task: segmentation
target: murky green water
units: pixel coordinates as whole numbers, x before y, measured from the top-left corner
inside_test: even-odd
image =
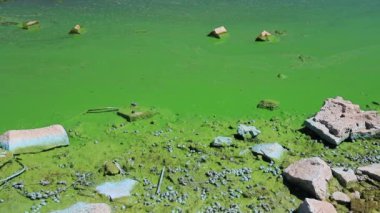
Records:
[[[368,0],[359,1],[347,0],[330,1],[324,0],[310,1],[282,0],[259,1],[255,0],[169,1],[110,1],[73,1],[32,1],[11,0],[0,4],[0,21],[21,21],[37,19],[42,23],[39,31],[27,31],[14,26],[0,26],[0,93],[1,97],[0,130],[35,127],[63,121],[89,108],[104,106],[123,106],[135,101],[143,105],[156,106],[184,114],[218,115],[236,117],[257,112],[256,105],[261,99],[269,98],[281,101],[281,110],[293,113],[312,113],[317,111],[325,98],[339,95],[363,105],[375,100],[380,101],[379,27],[380,19],[380,1]],[[256,35],[264,29],[271,31],[278,30],[288,31],[279,43],[259,44],[253,41]],[[220,25],[226,25],[230,35],[220,40],[205,37],[210,30]],[[66,34],[74,24],[81,24],[86,30],[85,34],[73,37]],[[287,75],[287,79],[281,80],[276,77],[280,73]]]

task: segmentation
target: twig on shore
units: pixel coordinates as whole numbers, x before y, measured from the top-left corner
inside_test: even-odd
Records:
[[[20,162],[20,161],[16,159],[16,161],[21,167],[22,165],[22,169],[16,172],[10,176],[4,179],[0,180],[0,186],[4,185],[6,183],[12,179],[20,175],[26,171],[27,169],[27,167]]]
[[[100,113],[111,112],[115,112],[119,110],[119,108],[115,107],[106,107],[102,108],[98,108],[86,110],[88,111],[85,113]]]
[[[160,192],[160,188],[163,180],[165,169],[165,165],[162,169],[159,181],[157,187],[156,195],[157,194],[161,193]]]

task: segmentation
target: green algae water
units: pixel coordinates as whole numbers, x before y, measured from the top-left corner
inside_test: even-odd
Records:
[[[380,100],[379,44],[380,2],[372,0],[358,1],[299,1],[295,0],[247,1],[121,1],[64,1],[32,1],[10,0],[0,3],[0,21],[22,22],[35,19],[41,22],[40,29],[32,31],[23,30],[16,26],[0,26],[0,39],[1,119],[0,130],[33,127],[62,121],[92,107],[125,105],[133,101],[146,105],[161,107],[183,114],[217,115],[235,117],[255,112],[257,103],[266,98],[279,100],[282,110],[293,113],[313,113],[318,109],[324,99],[339,95],[362,105]],[[263,44],[254,42],[255,37],[263,30],[286,32],[277,43]],[[230,31],[222,40],[205,37],[213,28],[223,25]],[[81,24],[86,32],[79,36],[69,36],[67,32],[76,24]],[[289,76],[286,80],[277,79],[278,74]]]

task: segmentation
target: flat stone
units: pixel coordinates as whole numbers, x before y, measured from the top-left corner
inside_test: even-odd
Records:
[[[221,38],[221,35],[226,33],[228,32],[226,28],[223,26],[219,26],[221,27],[218,27],[211,31],[208,35],[208,36],[217,38]]]
[[[333,176],[338,180],[341,185],[346,187],[350,183],[356,182],[358,181],[357,177],[352,169],[348,169],[340,167],[338,168],[332,168]]]
[[[24,29],[28,29],[32,27],[32,26],[36,26],[39,25],[39,21],[37,20],[32,20],[30,21],[24,22],[22,28]]]
[[[133,190],[135,186],[138,182],[134,180],[130,179],[126,179],[118,182],[107,182],[96,187],[96,191],[99,193],[111,198],[112,199],[120,198],[123,197],[130,196],[131,191]]]
[[[243,124],[239,124],[237,128],[237,133],[240,137],[245,138],[253,138],[261,134],[261,131],[259,130],[254,126],[248,126]]]
[[[120,109],[117,113],[118,115],[124,118],[129,122],[132,122],[153,117],[156,113],[154,111],[137,107],[130,107],[132,108]]]
[[[262,100],[258,103],[257,108],[264,109],[272,111],[278,109],[280,104],[278,101],[269,99],[266,99]]]
[[[214,139],[214,141],[209,145],[212,147],[224,147],[232,145],[232,138],[229,137],[219,136]]]
[[[67,134],[63,126],[59,125],[54,125],[42,128],[26,130],[11,130],[6,132],[0,136],[0,142],[1,146],[5,149],[13,152],[17,152],[22,149],[35,147],[35,148],[47,149],[60,146],[64,146],[69,145],[69,139]]]
[[[371,165],[360,167],[359,166],[358,170],[372,178],[378,181],[380,181],[380,164],[371,164]]]
[[[333,197],[331,198],[339,203],[343,204],[347,204],[351,202],[351,200],[349,196],[342,192],[336,191],[338,192],[334,192],[331,197]]]
[[[107,204],[103,203],[89,203],[79,202],[75,204],[68,208],[63,210],[53,211],[52,213],[95,213],[111,213],[112,211],[111,207]]]
[[[330,203],[325,201],[321,201],[313,199],[306,198],[300,206],[297,212],[302,213],[335,213],[337,212],[334,206]]]
[[[324,105],[318,113],[313,117],[306,120],[305,122],[305,126],[320,136],[325,141],[334,145],[338,145],[342,142],[348,139],[355,140],[361,138],[369,138],[380,137],[380,117],[377,111],[361,111],[359,105],[356,105],[349,101],[345,100],[341,97],[334,98],[331,98],[326,100]]]
[[[266,144],[259,144],[252,147],[252,151],[256,154],[259,154],[264,156],[270,159],[275,160],[280,160],[285,150],[280,144],[276,143],[268,143]]]
[[[332,177],[332,173],[330,167],[321,159],[317,157],[302,159],[292,164],[285,169],[283,174],[286,180],[294,185],[299,187],[305,191],[309,193],[318,199],[323,200],[327,198],[328,182]]]

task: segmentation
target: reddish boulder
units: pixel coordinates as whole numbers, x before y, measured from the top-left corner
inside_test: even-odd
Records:
[[[299,187],[306,192],[309,193],[318,199],[323,200],[327,198],[328,190],[328,182],[332,177],[332,173],[330,167],[321,159],[317,157],[303,159],[292,164],[286,168],[283,175],[288,182],[294,185]]]

